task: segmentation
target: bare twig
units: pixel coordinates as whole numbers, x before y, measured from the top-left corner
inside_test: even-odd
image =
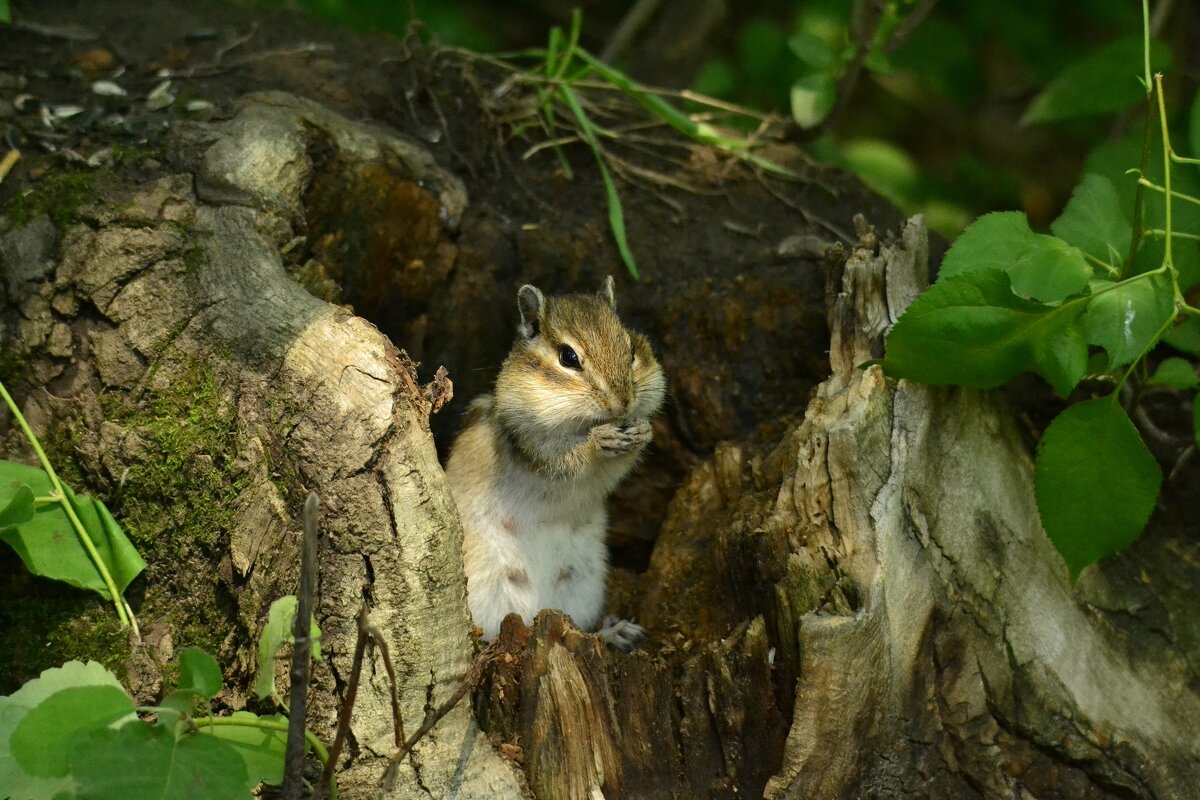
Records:
[[[316,585],[316,553],[318,498],[316,492],[310,492],[305,502],[303,518],[304,532],[300,581],[296,616],[293,625],[294,642],[291,672],[289,723],[282,795],[286,800],[300,800],[303,796],[303,769],[306,746],[305,735],[306,703],[310,671],[311,637],[311,623]]]
[[[937,0],[920,0],[916,7],[894,31],[882,48],[884,53],[890,55],[898,49],[920,25],[928,15],[936,4]]]
[[[350,675],[339,710],[338,722],[335,737],[329,751],[329,756],[313,796],[313,800],[322,800],[326,795],[343,746],[349,732],[351,714],[354,706],[360,681],[363,658],[370,635],[368,627],[368,609],[365,603],[360,609],[357,621],[357,631],[355,648]]]
[[[394,728],[394,740],[397,747],[401,747],[405,739],[403,720],[400,711],[396,676],[394,667],[386,641],[378,627],[370,626],[369,631],[372,641],[379,650],[388,676]]]
[[[489,647],[477,654],[467,674],[459,686],[450,697],[439,706],[428,711],[420,727],[405,741],[391,758],[390,763],[383,777],[383,785],[386,792],[394,781],[397,768],[421,739],[430,732],[443,717],[447,714],[468,694],[475,689],[482,677],[484,665],[493,657],[493,648]]]
[[[883,17],[884,9],[883,4],[877,0],[859,0],[855,4],[856,9],[863,8],[864,15],[860,25],[851,24],[852,29],[857,28],[855,39],[856,49],[851,61],[838,83],[835,105],[831,112],[818,128],[821,132],[833,129],[845,112],[862,71],[864,63]]]

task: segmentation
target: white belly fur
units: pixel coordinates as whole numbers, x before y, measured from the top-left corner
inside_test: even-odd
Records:
[[[523,503],[505,502],[496,495],[470,498],[460,509],[465,527],[464,558],[470,612],[488,640],[497,636],[501,620],[509,613],[518,612],[528,625],[539,610],[550,608],[562,610],[583,630],[593,630],[602,614],[607,569],[605,539],[607,517],[600,502],[588,514],[575,505],[573,518],[562,518],[561,507],[547,507],[525,494]]]

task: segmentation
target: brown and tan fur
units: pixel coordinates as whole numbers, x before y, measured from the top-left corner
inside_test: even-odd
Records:
[[[662,405],[666,380],[646,338],[625,328],[616,315],[610,276],[599,293],[545,298],[534,286],[522,286],[517,295],[521,318],[516,341],[497,378],[494,394],[476,398],[450,456],[446,472],[464,523],[464,562],[472,617],[488,638],[494,637],[504,616],[518,612],[528,624],[541,608],[558,608],[569,614],[581,628],[592,630],[601,618],[607,569],[605,500],[636,462],[652,437],[649,420]],[[600,632],[611,643],[626,648],[643,635],[640,627],[622,620]],[[564,364],[564,346],[576,356],[578,368]]]

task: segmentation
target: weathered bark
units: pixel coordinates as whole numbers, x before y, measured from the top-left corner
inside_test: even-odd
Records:
[[[1200,781],[1200,621],[1191,613],[1200,576],[1196,544],[1154,529],[1128,554],[1088,571],[1075,589],[1036,521],[1028,452],[1006,407],[992,395],[891,384],[861,363],[879,355],[884,331],[927,274],[927,246],[919,222],[883,246],[864,228],[852,242],[850,213],[861,209],[880,231],[894,230],[898,216],[843,176],[812,171],[810,183],[766,186],[744,173],[718,184],[709,154],[694,148],[685,177],[719,187],[720,196],[677,194],[669,211],[642,193],[626,193],[630,235],[649,281],[617,288],[621,314],[651,335],[669,376],[673,405],[656,427],[656,454],[613,504],[619,561],[635,565],[654,546],[646,572],[619,575],[613,603],[651,628],[646,647],[617,656],[549,611],[530,630],[510,626],[471,711],[464,702],[402,763],[396,797],[860,797],[1186,797]],[[152,562],[137,603],[146,634],[126,664],[131,688],[151,700],[176,649],[212,632],[231,688],[219,699],[232,709],[245,705],[254,641],[272,599],[295,589],[300,504],[309,488],[322,495],[321,598],[324,662],[316,668],[309,724],[330,739],[364,599],[391,647],[408,731],[457,687],[473,653],[459,554],[460,530],[436,455],[429,417],[452,392],[444,377],[421,387],[412,358],[447,367],[463,399],[485,389],[508,344],[515,286],[528,279],[554,291],[590,286],[620,266],[606,230],[602,194],[582,152],[579,183],[564,188],[552,162],[518,162],[523,147],[498,145],[496,74],[457,54],[415,54],[400,44],[324,32],[278,16],[232,70],[220,65],[223,44],[196,44],[193,88],[219,103],[209,121],[171,121],[151,152],[117,166],[72,213],[0,225],[2,376],[84,487],[110,500]],[[340,778],[343,797],[374,797],[393,742],[385,669],[371,653]],[[135,73],[150,75],[159,44],[126,24],[117,2],[45,17],[98,26]],[[191,31],[238,12],[204,6],[139,8],[139,19]],[[44,53],[43,32],[3,32],[15,53]],[[1,188],[12,198],[38,183],[18,169]],[[164,117],[130,109],[131,125],[153,129]],[[1,443],[6,458],[27,452],[11,429]],[[823,331],[827,266],[832,339]],[[432,420],[445,439],[454,423],[445,413]],[[164,463],[180,480],[151,480]]]

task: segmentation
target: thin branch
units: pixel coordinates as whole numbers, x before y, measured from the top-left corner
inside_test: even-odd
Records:
[[[317,514],[319,507],[319,498],[315,492],[310,492],[305,502],[303,516],[304,537],[302,547],[302,558],[297,610],[293,625],[294,644],[291,672],[289,723],[282,796],[287,800],[301,800],[303,796],[303,773],[305,748],[305,725],[312,642],[311,635],[311,623],[317,579],[316,569]]]
[[[659,7],[661,0],[638,0],[623,18],[605,46],[600,55],[601,60],[610,63],[620,58],[630,46],[637,35],[653,16]]]
[[[493,656],[493,647],[489,647],[477,654],[466,676],[451,696],[439,706],[428,711],[421,725],[400,747],[392,757],[383,778],[383,787],[386,792],[393,784],[398,767],[420,740],[432,730],[440,720],[454,708],[464,697],[475,689],[482,677],[484,667]]]
[[[911,35],[920,25],[928,15],[936,4],[937,0],[921,0],[918,4],[903,22],[898,26],[882,49],[885,54],[890,55],[896,51]]]
[[[349,731],[351,714],[354,706],[361,677],[361,670],[366,646],[369,639],[368,622],[368,610],[365,602],[360,609],[357,621],[357,633],[351,671],[339,710],[338,722],[334,740],[329,749],[329,757],[324,766],[322,774],[313,795],[313,800],[322,800],[325,796],[332,779],[335,768]]]

